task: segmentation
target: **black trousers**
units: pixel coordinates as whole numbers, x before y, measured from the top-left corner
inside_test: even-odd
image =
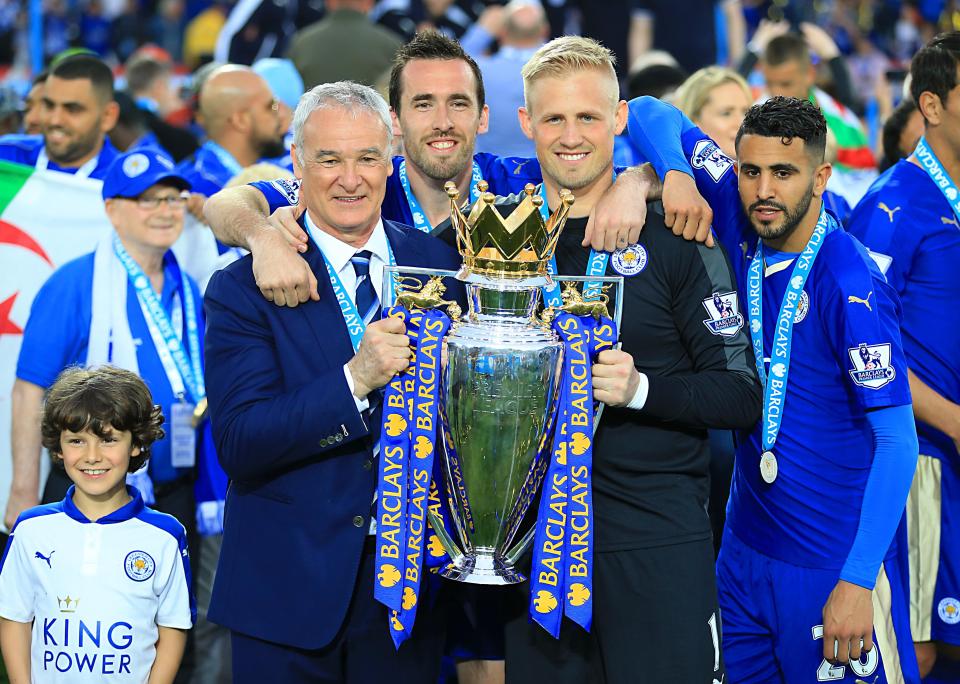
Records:
[[[357,581],[344,623],[337,637],[326,647],[314,650],[302,649],[261,640],[232,631],[233,684],[262,684],[266,682],[282,682],[286,684],[368,684],[380,682],[395,684],[430,684],[438,681],[445,637],[447,607],[444,589],[438,577],[427,575],[421,588],[420,602],[412,636],[396,650],[389,633],[386,607],[374,600],[375,548],[372,535],[365,544]]]
[[[588,633],[565,618],[558,640],[528,619],[529,582],[507,590],[505,639],[507,684],[689,684],[697,682],[725,681],[720,642],[720,619],[716,593],[713,545],[710,538],[700,541],[646,549],[595,553],[592,632]]]

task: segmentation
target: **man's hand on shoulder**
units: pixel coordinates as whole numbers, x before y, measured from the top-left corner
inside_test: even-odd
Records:
[[[303,210],[298,207],[284,207],[277,210],[268,220],[268,225],[249,238],[253,263],[252,268],[256,283],[265,298],[279,306],[295,307],[310,299],[319,300],[317,279],[306,261],[299,253],[306,250],[305,234],[302,241],[297,233],[304,234],[295,221]],[[289,225],[292,219],[296,232]]]
[[[359,399],[364,399],[370,392],[386,385],[398,373],[409,367],[411,351],[404,323],[398,318],[385,318],[371,323],[367,326],[356,354],[347,364],[354,386],[354,395]]]
[[[31,492],[12,487],[9,494],[6,510],[4,517],[4,524],[8,532],[12,529],[17,519],[22,512],[39,504],[37,494],[35,489]]]
[[[592,367],[593,398],[613,407],[627,406],[631,401],[636,393],[640,383],[640,375],[635,366],[633,358],[630,354],[621,350],[610,349],[600,352],[597,361]]]
[[[647,207],[647,194],[650,184],[641,173],[635,172],[631,169],[620,174],[614,183],[599,200],[589,216],[582,246],[589,246],[598,251],[612,252],[637,242],[646,219]]]
[[[694,179],[687,174],[679,171],[668,171],[664,179],[662,197],[666,226],[672,229],[674,234],[688,240],[694,240],[710,247],[715,246],[711,230],[713,211],[697,189]]]
[[[861,650],[868,653],[873,647],[872,637],[873,621],[872,592],[864,587],[840,580],[831,592],[823,609],[823,654],[825,659],[832,663],[846,663],[860,658]]]

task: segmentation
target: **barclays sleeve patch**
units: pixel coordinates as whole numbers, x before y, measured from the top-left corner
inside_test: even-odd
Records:
[[[298,204],[299,195],[300,181],[296,179],[278,179],[270,182],[271,185],[285,197],[290,205],[294,205]]]
[[[696,142],[690,161],[692,167],[705,170],[715,182],[719,182],[728,169],[733,168],[733,161],[722,152],[713,140],[707,139]]]
[[[736,291],[723,293],[715,292],[711,297],[705,298],[702,302],[710,317],[702,322],[712,334],[724,337],[733,337],[742,329],[744,321],[743,317],[738,310],[738,295]]]
[[[856,385],[870,389],[878,390],[888,384],[897,376],[891,362],[891,343],[875,344],[860,343],[857,347],[849,348],[848,352],[853,368],[849,372]]]

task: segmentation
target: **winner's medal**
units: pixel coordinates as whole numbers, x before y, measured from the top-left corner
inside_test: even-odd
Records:
[[[772,451],[767,450],[762,453],[760,460],[760,470],[762,479],[768,484],[772,484],[776,480],[778,473],[778,466],[776,457]]]

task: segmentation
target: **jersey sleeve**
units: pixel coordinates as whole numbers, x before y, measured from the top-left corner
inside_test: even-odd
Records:
[[[664,230],[664,241],[656,247],[666,247],[671,242],[678,253],[675,265],[667,265],[666,277],[670,281],[673,317],[683,347],[692,360],[693,372],[685,375],[648,375],[649,389],[643,412],[660,419],[701,428],[749,429],[761,416],[761,393],[749,340],[744,328],[744,320],[731,268],[723,249],[711,249],[701,244],[682,241]],[[658,255],[667,250],[659,249]]]
[[[190,590],[191,578],[190,562],[185,532],[181,525],[177,532],[175,551],[171,551],[167,571],[162,578],[164,583],[159,587],[158,598],[157,624],[160,626],[181,629],[190,629],[196,620],[196,608],[194,596]]]
[[[729,251],[738,248],[743,232],[744,219],[741,208],[734,162],[722,152],[717,144],[695,125],[678,108],[651,97],[642,97],[629,101],[628,130],[630,139],[650,162],[662,181],[671,169],[694,177],[698,190],[714,212],[713,230]]]
[[[846,371],[844,377],[851,396],[863,410],[910,404],[911,400],[905,359],[900,332],[901,315],[899,298],[864,252],[847,234],[834,236],[848,241],[844,249],[833,250],[826,262],[816,264],[832,275],[826,281],[830,286],[817,292],[817,307],[823,312],[821,320],[840,368]],[[830,261],[838,265],[831,268]]]
[[[25,543],[25,533],[17,529],[20,520],[9,537],[0,565],[0,617],[17,622],[30,622],[34,619],[37,582],[32,575],[28,549]]]
[[[298,204],[299,196],[300,180],[292,178],[285,178],[268,181],[258,181],[248,184],[262,193],[269,204],[269,212],[271,214],[279,208]]]
[[[85,361],[80,356],[88,338],[90,322],[90,308],[81,306],[81,291],[89,292],[91,284],[77,277],[76,264],[69,264],[53,274],[41,288],[35,297],[23,333],[22,342],[17,363],[16,377],[44,388],[49,387],[63,369],[72,364]]]
[[[918,243],[913,237],[913,231],[900,230],[902,222],[906,220],[905,215],[898,204],[891,199],[886,200],[878,193],[871,193],[863,198],[853,212],[848,224],[848,231],[863,244],[880,271],[898,294],[902,294],[905,288],[911,264],[915,256]],[[894,205],[892,210],[890,204]]]

